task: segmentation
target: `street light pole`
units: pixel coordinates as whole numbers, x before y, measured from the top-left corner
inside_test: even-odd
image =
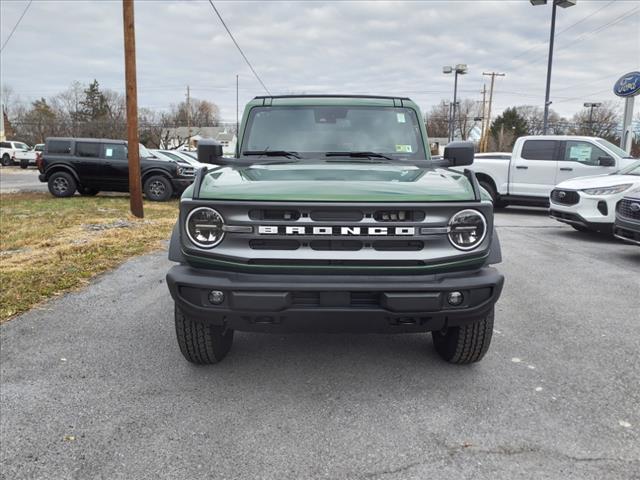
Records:
[[[550,100],[550,90],[552,67],[553,51],[554,45],[555,31],[556,11],[557,7],[566,8],[575,5],[577,0],[552,0],[552,13],[550,35],[548,59],[546,82],[545,100],[543,122],[543,134],[547,135],[548,125],[549,107],[552,102]],[[546,5],[548,0],[530,0],[530,3],[535,6],[538,5]]]
[[[591,102],[585,102],[583,107],[589,108],[589,121],[588,119],[590,135],[594,135],[593,122],[592,117],[593,119],[593,112],[594,108],[599,108],[602,104],[598,102],[595,103]]]
[[[453,141],[455,138],[455,128],[456,124],[455,121],[457,105],[457,79],[458,75],[462,75],[467,73],[467,64],[458,64],[454,67],[448,66],[443,66],[443,73],[446,74],[454,73],[454,92],[453,103],[449,120],[449,141]]]

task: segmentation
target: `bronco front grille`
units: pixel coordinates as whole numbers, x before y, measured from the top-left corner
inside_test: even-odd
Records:
[[[640,220],[640,199],[636,200],[625,198],[619,202],[617,208],[617,212],[620,217],[628,218],[629,219]]]
[[[567,205],[574,205],[579,203],[580,198],[578,192],[569,190],[554,189],[551,194],[551,200],[553,203]]]

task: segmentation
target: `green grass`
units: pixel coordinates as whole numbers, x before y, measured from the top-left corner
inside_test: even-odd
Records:
[[[116,266],[129,257],[142,254],[162,247],[162,240],[168,239],[178,213],[177,201],[163,203],[145,202],[145,219],[137,219],[129,213],[129,198],[124,196],[73,197],[61,199],[42,193],[0,194],[0,323],[52,297],[84,285],[93,277]]]

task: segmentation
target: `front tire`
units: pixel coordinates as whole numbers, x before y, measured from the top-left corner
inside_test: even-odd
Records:
[[[96,196],[99,192],[99,190],[94,188],[88,187],[82,187],[79,189],[79,193],[84,196]]]
[[[173,196],[173,188],[170,181],[165,177],[161,175],[153,175],[144,182],[144,193],[147,198],[152,201],[167,201]]]
[[[455,327],[450,327],[443,331],[432,332],[433,342],[434,348],[441,358],[450,363],[457,364],[467,364],[480,361],[486,353],[490,345],[493,331],[494,315],[494,308],[483,318],[467,325]]]
[[[48,188],[51,194],[60,198],[73,196],[77,188],[77,184],[73,176],[66,172],[56,172],[49,177],[48,184]]]
[[[20,168],[23,169],[27,169],[29,165],[29,161],[24,159],[20,161]]]
[[[217,363],[224,359],[232,346],[234,331],[225,327],[210,325],[206,323],[199,322],[186,316],[176,305],[175,308],[175,324],[178,343],[181,352],[187,361],[196,364],[204,365]]]
[[[505,202],[500,201],[496,190],[491,183],[487,182],[488,181],[480,180],[479,185],[486,190],[489,194],[492,202],[495,208],[503,207]]]

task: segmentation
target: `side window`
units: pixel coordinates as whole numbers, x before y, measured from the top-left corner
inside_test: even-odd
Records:
[[[10,143],[8,142],[0,142],[0,148],[5,148],[10,149],[11,147]]]
[[[67,140],[52,140],[47,143],[48,154],[71,154],[71,142]]]
[[[76,145],[76,156],[82,157],[99,158],[100,150],[100,144],[92,142],[77,142]]]
[[[557,160],[556,152],[558,144],[558,141],[554,140],[526,140],[523,146],[521,156],[522,158],[532,160]]]
[[[602,149],[588,142],[580,141],[567,141],[565,151],[564,160],[582,163],[582,164],[595,166],[599,165],[599,157],[608,156]]]
[[[119,160],[126,160],[127,158],[126,146],[123,144],[114,144],[106,143],[102,145],[102,158],[108,159]]]

